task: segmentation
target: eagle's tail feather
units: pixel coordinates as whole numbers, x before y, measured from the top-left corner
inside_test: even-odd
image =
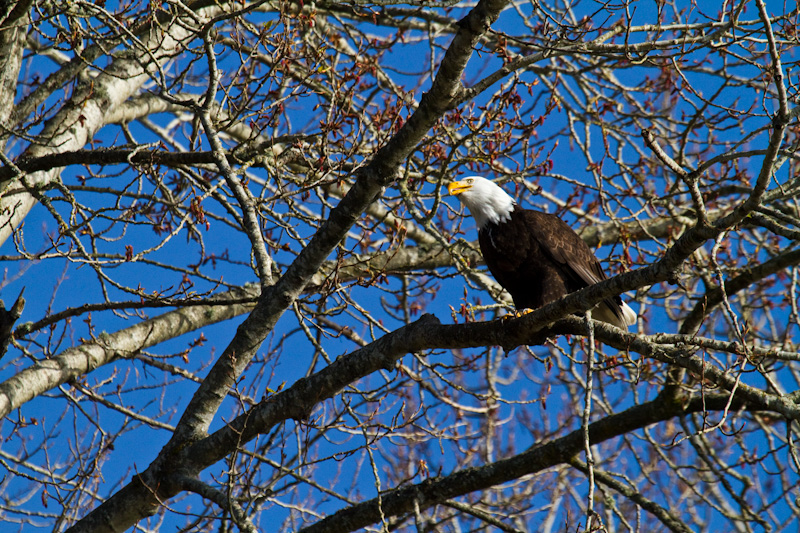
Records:
[[[622,329],[626,329],[636,323],[638,317],[636,312],[624,302],[620,298],[619,302],[613,301],[604,301],[592,310],[592,314],[594,319],[608,323]]]

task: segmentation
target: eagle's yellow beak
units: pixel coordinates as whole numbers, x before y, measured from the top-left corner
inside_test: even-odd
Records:
[[[448,184],[448,191],[450,195],[458,195],[468,190],[472,187],[472,184],[468,183],[465,181],[459,181]]]

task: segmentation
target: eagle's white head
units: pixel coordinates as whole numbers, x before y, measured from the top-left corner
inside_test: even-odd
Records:
[[[485,178],[478,176],[471,176],[448,185],[448,190],[451,195],[457,196],[460,202],[466,206],[476,221],[479,230],[489,223],[499,223],[509,221],[515,204],[514,199],[495,183]]]

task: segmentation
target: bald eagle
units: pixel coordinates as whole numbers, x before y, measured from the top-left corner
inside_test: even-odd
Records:
[[[482,177],[474,176],[449,184],[448,192],[456,196],[469,210],[477,224],[480,247],[486,263],[497,282],[509,292],[517,309],[535,309],[559,299],[569,293],[604,280],[606,276],[594,254],[576,232],[555,215],[520,208],[511,196],[495,183]],[[624,329],[636,323],[637,315],[618,295],[599,303],[592,311],[592,317]]]

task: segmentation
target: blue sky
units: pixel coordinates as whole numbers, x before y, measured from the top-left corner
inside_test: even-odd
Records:
[[[102,299],[96,272],[89,266],[54,258],[31,263],[6,259],[7,282],[2,285],[3,298],[8,306],[24,286],[27,304],[21,321],[36,321],[48,313]],[[174,424],[197,386],[185,380],[171,384],[165,396],[156,388],[173,378],[133,361],[98,369],[86,377],[85,383],[104,391],[117,386],[120,404],[144,406],[148,416],[172,413],[159,419]],[[288,311],[268,339],[241,384],[257,401],[266,389],[289,385],[304,375],[316,351],[299,328],[295,316]],[[145,468],[169,437],[169,432],[141,427],[125,433],[121,414],[84,401],[89,413],[96,412],[109,434],[122,433],[102,458],[103,494],[121,477],[128,480],[135,470]],[[523,428],[530,418],[541,422],[530,427],[559,429],[576,390],[575,383],[549,390],[546,403],[501,405],[496,418],[511,421],[500,434],[501,443],[518,452],[536,441],[539,436]],[[531,376],[500,388],[503,399],[534,400],[545,394],[548,374],[569,371],[567,361],[551,370],[521,349],[506,355],[496,349],[463,353],[437,352],[425,356],[438,364],[449,365],[463,357],[493,356],[503,375],[529,371]],[[26,404],[19,414],[29,420],[36,419],[42,432],[55,431],[47,440],[47,455],[53,463],[69,457],[74,443],[96,438],[83,415],[78,414],[76,425],[60,423],[62,410],[74,411],[56,391]],[[349,461],[337,458],[304,467],[311,471],[317,469],[339,488],[350,482],[341,471],[357,470],[358,490],[365,499],[375,496],[374,479],[362,449],[363,436],[342,430],[330,441],[314,441],[314,452],[321,456],[355,450]],[[245,236],[212,219],[210,229],[199,228],[207,249],[230,258],[202,268],[203,274],[234,286],[256,280],[248,264],[249,244]],[[565,198],[575,191],[575,184],[559,179],[560,174],[587,185],[595,184],[586,162],[566,139],[552,153],[553,168],[549,176],[529,177],[546,191]],[[458,308],[464,298],[465,279],[457,276],[423,279],[418,274],[409,278],[427,291],[437,288],[436,295],[419,294],[425,309],[448,323],[452,307]],[[132,288],[140,284],[148,291],[177,289],[184,274],[138,263],[124,263],[107,270],[115,280]],[[90,335],[84,315],[67,324],[40,331],[30,346],[38,357],[54,355]],[[200,373],[224,349],[242,318],[203,328],[204,344],[192,350],[184,366]],[[650,398],[658,391],[645,380],[632,386],[617,378],[627,370],[618,370],[614,376],[597,376],[608,397],[616,397],[615,411]],[[28,216],[24,228],[26,249],[35,253],[50,246],[58,225],[41,205]],[[354,300],[371,304],[367,312],[391,330],[399,325],[377,302],[401,287],[400,279],[390,279],[386,285],[347,288]],[[124,253],[124,246],[132,246],[135,254],[163,240],[146,227],[128,227],[124,233],[118,224],[108,234],[118,239],[102,245],[108,253]],[[200,260],[200,246],[186,238],[185,230],[147,259],[188,266]],[[424,457],[431,472],[447,473],[461,456],[432,437],[415,442],[417,456]],[[386,53],[382,59],[401,72],[426,72],[431,57],[426,44],[408,45],[401,53]],[[270,450],[274,458],[303,451],[303,439],[318,435],[289,423],[277,430],[284,445]],[[91,314],[93,334],[118,331],[140,319],[106,312]],[[108,176],[89,180],[98,186],[125,184],[130,192],[137,189],[137,176],[121,166],[101,169]],[[171,363],[181,365],[180,353],[201,336],[198,331],[156,346],[147,352],[159,355],[176,354]],[[481,371],[462,373],[446,367],[447,376],[474,392],[484,392],[487,385]],[[559,348],[536,348],[532,351],[541,359],[581,355],[572,339],[560,341]],[[674,332],[678,324],[655,310],[642,325],[645,332]],[[322,114],[299,102],[287,107],[295,124],[314,124]],[[27,443],[10,434],[10,423],[3,423],[4,451],[13,453],[42,438],[32,431]],[[331,358],[354,350],[354,344],[343,339],[326,337],[323,346]],[[388,395],[379,408],[388,418],[407,409],[402,395]],[[556,133],[566,125],[561,114],[553,112],[537,132],[540,139]],[[0,379],[6,378],[29,363],[15,351],[2,362]],[[97,135],[100,147],[123,144],[120,127],[108,126]],[[367,340],[381,333],[342,313],[336,317]],[[536,205],[553,213],[557,207],[507,184],[505,189],[518,195],[524,205]],[[393,468],[391,448],[409,445],[401,438],[379,451],[378,465],[386,469]],[[634,23],[652,20],[654,2],[635,2]],[[453,424],[452,413],[443,412],[420,418],[420,425]],[[86,191],[77,193],[83,201],[113,205],[113,196]],[[504,12],[494,29],[516,31],[518,22],[513,12]],[[623,83],[634,85],[654,71],[622,70]],[[487,74],[501,62],[490,58],[485,66],[475,59],[469,75]],[[61,176],[68,185],[78,185],[86,169],[67,168]],[[393,377],[390,372],[369,377],[362,386],[380,388]],[[466,302],[490,304],[488,294],[468,287]],[[53,68],[49,59],[33,58],[30,70],[45,74]],[[147,130],[135,124],[130,129],[140,143],[158,140]],[[434,183],[422,186],[420,205],[430,209]],[[299,248],[288,237],[284,237],[292,252],[276,251],[276,259],[287,262]],[[289,515],[287,511],[274,506],[266,512],[273,524]],[[621,253],[620,246],[605,245],[597,253],[601,259]],[[221,412],[227,419],[240,411],[237,402],[231,398]],[[407,86],[418,99],[430,81],[416,85],[412,74]],[[210,290],[215,283],[194,277],[194,291]],[[204,479],[222,479],[223,464],[207,470]],[[252,175],[268,182],[277,178],[260,169],[251,169]],[[313,415],[322,421],[334,408],[326,403]],[[470,241],[476,237],[471,219],[461,225]],[[135,297],[110,288],[111,300],[127,300]],[[465,433],[481,427],[482,421],[471,420],[462,426]],[[544,113],[544,99],[532,109],[522,106],[531,115]],[[452,164],[453,174],[468,170],[464,160]],[[583,2],[578,7],[591,14],[599,4]],[[293,228],[304,237],[311,235],[312,228],[300,225]],[[152,119],[165,127],[173,117],[165,114]],[[576,228],[585,224],[569,213],[564,217]],[[477,402],[472,395],[453,393],[464,403]],[[54,347],[51,353],[43,354],[35,348],[40,343]],[[220,215],[223,210],[209,201],[203,207]],[[188,143],[184,129],[176,130],[177,140]],[[9,256],[16,254],[8,242],[1,252]],[[157,309],[141,311],[151,317],[167,310]],[[521,80],[531,82],[537,76],[525,71]],[[657,254],[660,248],[643,244],[643,250]],[[441,204],[437,216],[448,218],[448,210]],[[447,197],[446,204],[460,211],[457,201]],[[408,396],[417,401],[425,393],[415,390]],[[334,510],[343,504],[332,501],[323,510]],[[619,203],[635,210],[636,202],[623,200]],[[421,370],[409,355],[403,362]],[[9,490],[25,492],[24,481]],[[312,194],[307,204],[315,208],[319,203]],[[450,37],[439,36],[438,43],[445,47]],[[493,178],[484,163],[478,170]],[[749,444],[760,449],[764,444],[756,439]],[[597,158],[603,155],[602,146],[595,145]],[[576,419],[567,419],[571,430],[576,428]],[[195,510],[199,504],[196,497],[189,497]],[[389,189],[386,196],[395,198],[397,190]],[[326,305],[338,303],[334,295]],[[715,89],[710,80],[705,91]],[[62,203],[62,215],[70,215]],[[226,421],[218,418],[215,428]],[[104,227],[98,220],[95,231]],[[42,448],[33,459],[45,454]],[[585,485],[575,489],[584,494]],[[286,208],[277,204],[276,213]],[[23,269],[24,276],[13,279]],[[785,505],[779,511],[791,512]]]

